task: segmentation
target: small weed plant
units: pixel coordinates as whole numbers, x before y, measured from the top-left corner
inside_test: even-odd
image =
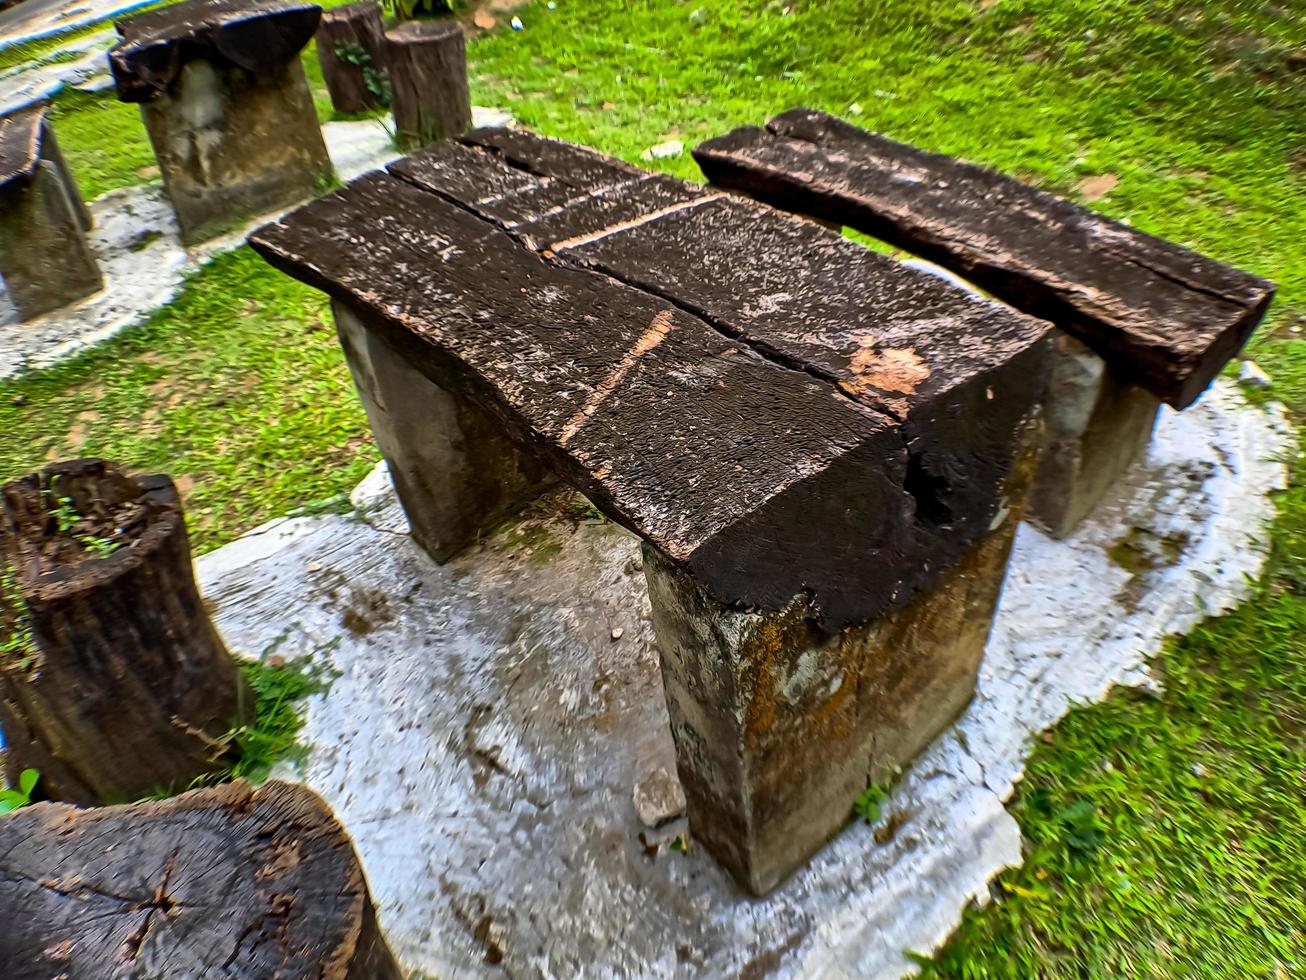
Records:
[[[16,788],[0,789],[0,816],[30,804],[32,795],[40,779],[40,774],[38,770],[31,768],[21,770]]]

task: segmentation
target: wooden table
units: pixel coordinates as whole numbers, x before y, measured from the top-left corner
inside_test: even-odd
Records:
[[[747,888],[759,893],[773,886],[845,821],[856,793],[917,753],[968,701],[1022,501],[1032,423],[1048,370],[1047,326],[765,206],[646,172],[588,150],[521,132],[487,129],[397,162],[256,232],[250,243],[274,265],[331,295],[345,353],[418,542],[439,561],[455,553],[558,477],[581,491],[613,519],[642,537],[672,723],[693,831]]]

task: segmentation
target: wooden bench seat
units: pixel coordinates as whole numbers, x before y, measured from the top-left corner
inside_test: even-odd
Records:
[[[441,142],[255,232],[250,243],[275,266],[331,295],[351,367],[418,540],[439,560],[457,551],[556,474],[644,539],[672,719],[695,832],[753,891],[766,891],[841,823],[866,780],[910,759],[969,698],[1022,496],[1019,473],[1048,364],[1047,326],[768,208],[740,202],[565,144],[520,132],[478,131],[458,142]],[[920,630],[946,592],[950,610],[983,628]],[[822,669],[778,696],[803,650],[824,649]],[[726,648],[711,656],[702,639],[707,620]],[[909,637],[884,648],[889,621]],[[833,751],[847,764],[815,766]]]
[[[49,104],[37,103],[0,116],[0,271],[9,294],[22,319],[29,320],[98,291],[104,285],[98,264],[85,238],[92,218],[58,147],[49,118]]]
[[[1065,331],[1056,336],[1053,373],[1045,405],[1046,441],[1030,507],[1030,519],[1055,537],[1070,535],[1147,448],[1161,400],[1180,410],[1191,404],[1242,346],[1262,318],[1275,290],[1272,284],[1000,174],[961,161],[908,146],[818,112],[799,108],[771,119],[765,127],[744,127],[697,146],[693,154],[712,183],[778,207],[867,232],[953,271],[1017,309],[1049,320]]]
[[[1263,316],[1274,294],[1273,284],[985,168],[903,144],[819,112],[797,108],[771,119],[765,127],[743,127],[695,147],[694,157],[712,184],[742,191],[781,208],[836,221],[920,255],[963,276],[1015,308],[1050,321],[1083,341],[1126,378],[1180,410],[1194,401],[1229,359],[1237,354]]]

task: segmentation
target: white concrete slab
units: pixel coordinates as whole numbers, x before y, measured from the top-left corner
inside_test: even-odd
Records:
[[[36,102],[50,99],[67,85],[86,91],[101,91],[113,85],[105,52],[118,39],[114,31],[107,30],[70,42],[49,56],[66,55],[70,60],[43,60],[29,62],[0,71],[0,115]]]
[[[1062,717],[1072,703],[1100,699],[1116,684],[1149,687],[1148,660],[1169,636],[1237,603],[1262,565],[1272,489],[1282,487],[1293,437],[1280,412],[1249,408],[1223,379],[1192,410],[1163,414],[1152,450],[1101,514],[1060,543],[1022,526],[975,700],[962,718],[923,755],[895,787],[880,826],[901,825],[880,844],[866,824],[853,825],[765,901],[743,899],[699,847],[684,854],[642,844],[632,787],[673,758],[636,539],[613,525],[574,525],[557,517],[532,517],[443,568],[412,547],[383,478],[374,474],[354,497],[369,521],[337,516],[278,521],[198,561],[203,588],[232,647],[253,655],[310,656],[337,675],[328,691],[307,701],[309,755],[301,777],[324,795],[357,842],[388,937],[403,962],[439,977],[669,977],[673,976],[896,977],[912,971],[903,950],[931,951],[953,930],[967,902],[986,899],[990,877],[1021,860],[1019,829],[1005,808],[1037,733]],[[1136,577],[1107,558],[1109,548],[1124,537],[1158,562]]]
[[[116,17],[154,2],[154,0],[25,0],[0,13],[0,49],[73,30]]]

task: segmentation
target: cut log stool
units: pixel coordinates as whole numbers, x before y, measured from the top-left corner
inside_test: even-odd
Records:
[[[387,108],[390,104],[390,86],[384,60],[384,30],[380,6],[375,1],[349,4],[324,11],[316,36],[318,58],[334,110],[343,113],[358,113],[377,108]]]
[[[1063,330],[1046,408],[1048,442],[1031,501],[1031,519],[1057,537],[1069,534],[1146,447],[1161,400],[1179,411],[1192,404],[1253,333],[1274,295],[1273,284],[986,169],[902,144],[818,112],[798,108],[770,120],[765,127],[744,127],[699,145],[693,153],[713,185],[747,194],[783,209],[839,222],[926,258],[968,279],[1018,310],[1050,321]]]
[[[85,237],[92,221],[78,188],[61,155],[48,117],[49,105],[41,103],[0,116],[0,271],[10,296],[22,319],[29,320],[99,291],[104,286],[100,270]]]
[[[416,536],[438,560],[473,542],[507,508],[558,476],[647,543],[647,573],[692,831],[750,892],[766,892],[845,823],[866,782],[908,762],[969,700],[1028,480],[1025,461],[1048,364],[1047,326],[853,244],[819,226],[529,133],[485,130],[432,146],[260,230],[250,243],[277,267],[331,294],[348,358]]]
[[[11,977],[237,977],[252,980],[399,980],[404,976],[382,936],[363,872],[351,841],[320,797],[303,787],[274,781],[257,788],[239,781],[161,801],[90,809],[41,802],[0,818],[0,956]]]
[[[464,38],[460,25],[451,19],[430,21],[408,21],[387,32],[385,38],[385,57],[390,78],[395,126],[401,140],[412,147],[418,147],[439,139],[460,136],[470,127],[472,118]]]
[[[197,591],[181,505],[172,481],[163,476],[129,477],[114,465],[97,459],[59,463],[0,488],[0,720],[6,740],[6,768],[12,783],[23,768],[37,768],[45,797],[81,804],[131,801],[161,790],[184,788],[222,764],[227,733],[252,717],[253,695],[209,619]]]
[[[321,10],[316,5],[272,0],[191,0],[117,21],[122,39],[108,54],[120,100],[138,104],[185,242],[189,244],[216,236],[241,220],[301,201],[332,180],[333,171],[298,55],[317,30]]]

